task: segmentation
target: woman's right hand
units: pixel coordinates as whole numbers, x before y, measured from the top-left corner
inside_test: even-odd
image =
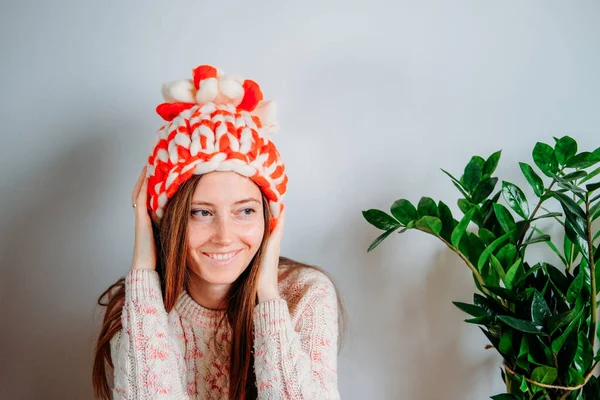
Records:
[[[134,210],[135,218],[135,234],[132,269],[141,269],[156,270],[156,252],[152,227],[152,222],[147,207],[147,191],[148,179],[146,176],[147,167],[144,167],[135,185],[132,195],[132,205],[135,204]]]

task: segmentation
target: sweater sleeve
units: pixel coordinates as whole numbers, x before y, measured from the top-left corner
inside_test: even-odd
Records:
[[[122,330],[111,339],[111,356],[114,366],[114,379],[113,396],[114,400],[129,399],[188,399],[185,389],[184,377],[186,376],[182,338],[178,333],[181,329],[176,318],[171,319],[165,310],[157,272],[152,270],[130,270],[125,279],[125,299],[122,315]]]
[[[290,315],[287,302],[282,299],[271,300],[259,303],[254,311],[255,337],[255,358],[254,363],[259,400],[276,399],[312,399],[327,400],[340,398],[337,386],[337,343],[338,337],[337,298],[331,281],[314,283],[306,295],[309,296],[294,327]]]

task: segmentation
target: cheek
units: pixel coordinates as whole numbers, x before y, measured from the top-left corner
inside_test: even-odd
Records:
[[[188,235],[188,248],[194,248],[202,246],[205,243],[210,240],[211,235],[209,230],[196,227],[197,228],[188,228],[187,237]]]
[[[262,240],[264,233],[264,221],[260,221],[255,223],[248,223],[235,225],[231,228],[230,233],[234,239],[242,242],[250,246],[259,246]],[[190,224],[188,228],[188,246],[189,250],[201,247],[210,242],[213,233],[210,227],[196,226]]]
[[[262,240],[264,232],[264,224],[253,224],[252,226],[248,226],[244,227],[243,232],[241,234],[246,242],[251,245],[257,247],[259,246]]]

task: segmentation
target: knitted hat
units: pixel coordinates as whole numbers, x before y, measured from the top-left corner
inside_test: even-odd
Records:
[[[157,131],[154,149],[148,159],[148,207],[154,220],[159,221],[169,200],[183,183],[194,175],[203,174],[215,171],[233,171],[254,181],[269,200],[269,205],[272,215],[270,230],[274,229],[283,207],[283,200],[288,179],[278,151],[270,138],[279,128],[275,121],[276,105],[273,101],[265,101],[259,86],[256,82],[223,73],[220,69],[207,65],[203,65],[193,69],[193,78],[176,81],[163,85],[163,96],[166,102],[157,107],[157,112],[167,123]]]

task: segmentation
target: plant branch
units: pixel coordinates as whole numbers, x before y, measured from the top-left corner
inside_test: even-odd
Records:
[[[591,297],[590,301],[591,307],[591,325],[590,330],[587,334],[592,346],[592,350],[594,348],[596,327],[596,320],[597,308],[595,271],[594,252],[592,229],[592,222],[590,212],[589,192],[588,192],[585,199],[586,209],[587,234],[589,262],[591,283]]]
[[[595,368],[598,363],[597,361],[591,368],[584,378],[584,382],[578,385],[574,386],[560,386],[544,384],[531,379],[527,378],[523,376],[526,381],[532,384],[543,388],[552,389],[557,389],[569,391],[574,391],[579,389],[585,386],[593,374]],[[511,369],[504,362],[504,367],[505,371],[513,375],[518,375],[522,376],[521,374],[518,374]]]
[[[493,298],[496,298],[496,296],[490,292],[484,287],[485,283],[480,273],[475,267],[461,251],[453,246],[443,238],[439,235],[439,239],[449,248],[458,255],[465,262],[476,278],[483,292],[487,295]]]
[[[542,204],[543,204],[544,200],[542,200],[543,195],[542,194],[538,203],[531,214],[528,219],[525,223],[523,227],[523,229],[517,242],[517,248],[518,250],[521,246],[526,233],[530,226],[532,220],[538,211]],[[550,191],[556,182],[556,178],[554,178],[544,194]]]
[[[574,256],[575,246],[573,242],[571,242],[570,257],[569,263],[567,267],[567,270],[569,274],[571,273],[574,262]],[[575,195],[573,195],[573,199],[575,200]],[[566,218],[565,220],[565,225],[566,223]]]

